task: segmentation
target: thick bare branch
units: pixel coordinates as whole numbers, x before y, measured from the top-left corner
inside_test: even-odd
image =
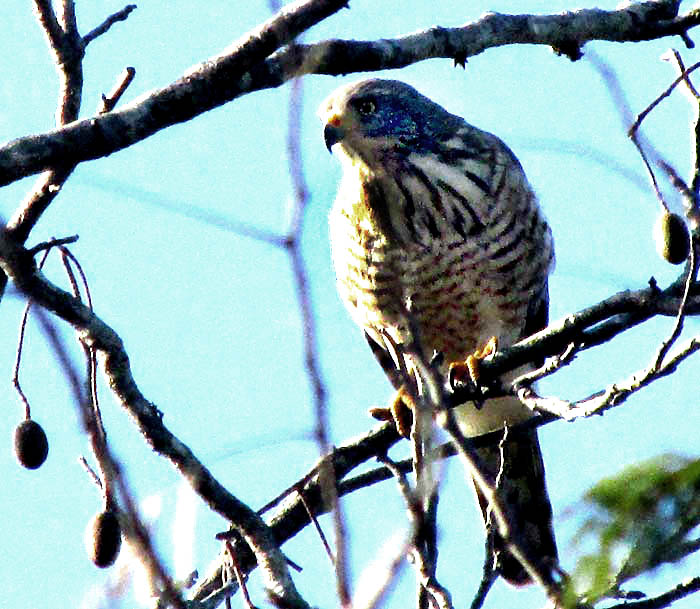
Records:
[[[255,30],[251,31],[221,54],[193,67],[182,77],[168,86],[148,93],[116,112],[83,120],[51,132],[19,138],[0,148],[0,186],[59,164],[76,163],[106,156],[144,139],[164,128],[184,121],[250,92],[279,86],[294,76],[307,73],[336,74],[401,67],[430,58],[456,58],[460,62],[491,47],[527,43],[551,46],[568,51],[590,40],[607,40],[621,42],[655,39],[684,32],[700,23],[700,11],[692,11],[676,17],[677,3],[668,1],[646,2],[611,11],[592,9],[543,16],[489,14],[477,21],[459,28],[434,28],[405,37],[375,41],[332,40],[310,45],[295,45],[271,57],[273,53],[304,31],[344,6],[344,0],[316,0],[294,4]]]
[[[678,1],[652,1],[628,5],[617,10],[583,9],[550,15],[512,15],[488,13],[479,20],[461,27],[451,28],[434,27],[425,31],[398,38],[375,41],[331,40],[306,47],[299,47],[296,54],[287,53],[281,58],[277,73],[294,72],[305,69],[310,72],[339,75],[358,71],[399,68],[429,58],[448,58],[463,66],[467,59],[490,48],[513,44],[535,44],[549,46],[559,53],[577,60],[581,55],[580,47],[587,42],[595,40],[622,42],[649,40],[682,33],[700,23],[700,12],[694,10],[678,17]],[[313,62],[306,58],[307,53],[313,55]]]

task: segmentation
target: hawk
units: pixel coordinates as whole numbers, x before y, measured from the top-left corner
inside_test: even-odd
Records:
[[[494,337],[504,347],[545,327],[548,317],[548,275],[554,264],[552,235],[518,159],[500,139],[465,122],[403,82],[370,78],[338,89],[320,107],[327,148],[339,156],[344,174],[329,218],[332,253],[339,295],[396,387],[400,390],[399,370],[416,372],[417,365],[401,347],[419,339],[424,354],[438,352],[444,355],[443,372],[447,373],[449,363],[463,361]],[[536,429],[507,436],[502,446],[479,448],[479,454],[492,480],[498,477],[497,496],[505,507],[525,553],[550,573],[557,561],[551,507],[545,486],[544,469]],[[533,414],[513,396],[489,400],[480,408],[471,402],[457,407],[457,419],[464,436],[474,436],[528,420]],[[495,531],[490,531],[496,571],[514,586],[531,583],[531,577]],[[488,514],[488,501],[476,489],[485,522]],[[523,369],[504,377],[511,379]]]

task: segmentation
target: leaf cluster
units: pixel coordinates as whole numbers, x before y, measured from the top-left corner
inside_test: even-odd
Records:
[[[603,479],[589,490],[583,500],[584,511],[590,514],[579,528],[575,540],[578,546],[593,539],[597,551],[581,556],[573,573],[570,585],[591,603],[606,597],[619,597],[621,584],[637,575],[652,572],[664,563],[676,563],[700,547],[700,538],[692,536],[700,521],[700,459],[693,460],[674,454],[665,454],[652,459],[626,468],[615,476]]]

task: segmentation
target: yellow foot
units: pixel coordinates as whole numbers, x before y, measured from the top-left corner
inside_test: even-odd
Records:
[[[369,409],[369,414],[377,420],[386,421],[393,421],[396,428],[399,434],[406,438],[410,436],[413,417],[413,400],[407,391],[402,387],[396,393],[387,407],[374,407]]]
[[[478,386],[479,372],[479,362],[485,359],[497,351],[497,338],[493,335],[481,348],[476,350],[473,354],[469,354],[464,361],[451,363],[449,370],[449,384],[454,387],[456,384],[465,383],[471,381],[473,384]]]

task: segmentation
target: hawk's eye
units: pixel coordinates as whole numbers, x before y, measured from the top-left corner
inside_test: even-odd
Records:
[[[358,111],[361,115],[366,116],[373,114],[376,110],[376,102],[371,99],[364,99],[359,102],[357,107]]]

